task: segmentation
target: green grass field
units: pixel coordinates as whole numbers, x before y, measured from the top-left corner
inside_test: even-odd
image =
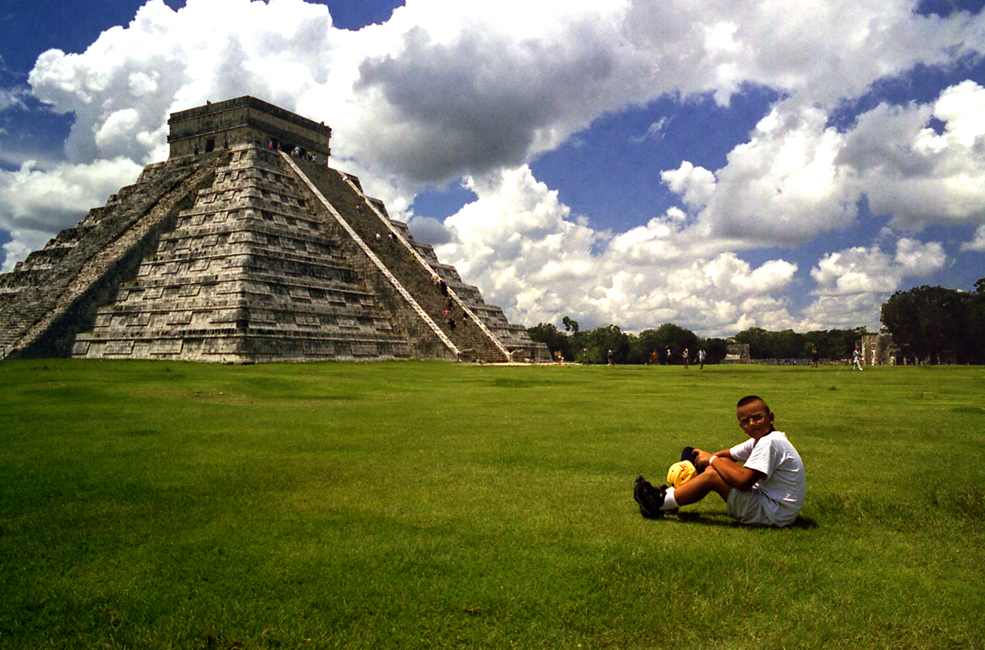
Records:
[[[985,368],[820,369],[741,367],[484,367],[438,363],[321,364],[238,367],[172,363],[50,360],[0,363],[0,648],[757,648],[985,648]],[[686,443],[714,451],[743,440],[733,404],[748,392],[763,395],[807,464],[808,499],[799,524],[787,530],[749,529],[732,524],[714,494],[682,516],[651,522],[640,517],[630,494],[639,472],[658,483]]]

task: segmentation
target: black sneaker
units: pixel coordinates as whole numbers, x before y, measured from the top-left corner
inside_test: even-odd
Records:
[[[633,496],[638,505],[640,513],[644,518],[652,518],[648,510],[645,505],[644,485],[647,484],[642,475],[637,475],[637,476],[634,482]]]
[[[666,491],[666,486],[656,488],[644,479],[642,475],[638,475],[635,480],[634,485],[634,500],[638,503],[640,512],[643,517],[649,519],[655,519],[662,518],[664,513],[660,508],[663,504]]]

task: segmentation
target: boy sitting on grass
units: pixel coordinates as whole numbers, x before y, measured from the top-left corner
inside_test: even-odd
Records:
[[[726,502],[728,514],[743,524],[782,527],[792,524],[801,510],[806,492],[806,478],[801,458],[784,433],[774,429],[774,415],[761,397],[750,395],[737,402],[737,415],[740,426],[750,439],[733,447],[710,454],[699,449],[685,448],[681,460],[690,460],[698,470],[697,474],[676,488],[663,486],[655,488],[640,475],[635,480],[634,497],[644,518],[661,518],[664,513],[699,501],[713,491]]]

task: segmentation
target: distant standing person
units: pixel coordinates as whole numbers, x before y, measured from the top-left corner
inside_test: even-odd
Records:
[[[853,366],[853,370],[862,371],[862,354],[858,346],[856,346],[852,357]]]
[[[704,349],[700,349],[698,354],[698,358],[700,366],[699,369],[703,369],[706,357],[706,352]]]
[[[811,353],[811,367],[817,368],[819,364],[819,353],[816,347],[813,347]]]
[[[672,361],[672,353],[671,348],[668,344],[665,348],[665,361],[666,365],[671,365]]]
[[[682,353],[683,363],[686,371],[689,369],[689,352],[688,348],[685,348]]]
[[[614,352],[613,348],[610,347],[607,353],[608,361],[608,365],[614,365]]]

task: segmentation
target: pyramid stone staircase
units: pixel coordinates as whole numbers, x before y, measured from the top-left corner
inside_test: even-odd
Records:
[[[464,284],[453,267],[439,263],[431,247],[415,242],[405,224],[390,219],[381,201],[365,196],[357,178],[328,167],[330,129],[255,99],[244,97],[171,115],[170,160],[148,167],[135,185],[126,188],[16,267],[14,272],[0,276],[0,342],[3,358],[61,356],[96,358],[150,358],[239,363],[333,359],[432,359],[501,362],[517,358],[549,361],[546,346],[532,342],[522,327],[509,324],[500,308],[485,304],[477,288]]]

